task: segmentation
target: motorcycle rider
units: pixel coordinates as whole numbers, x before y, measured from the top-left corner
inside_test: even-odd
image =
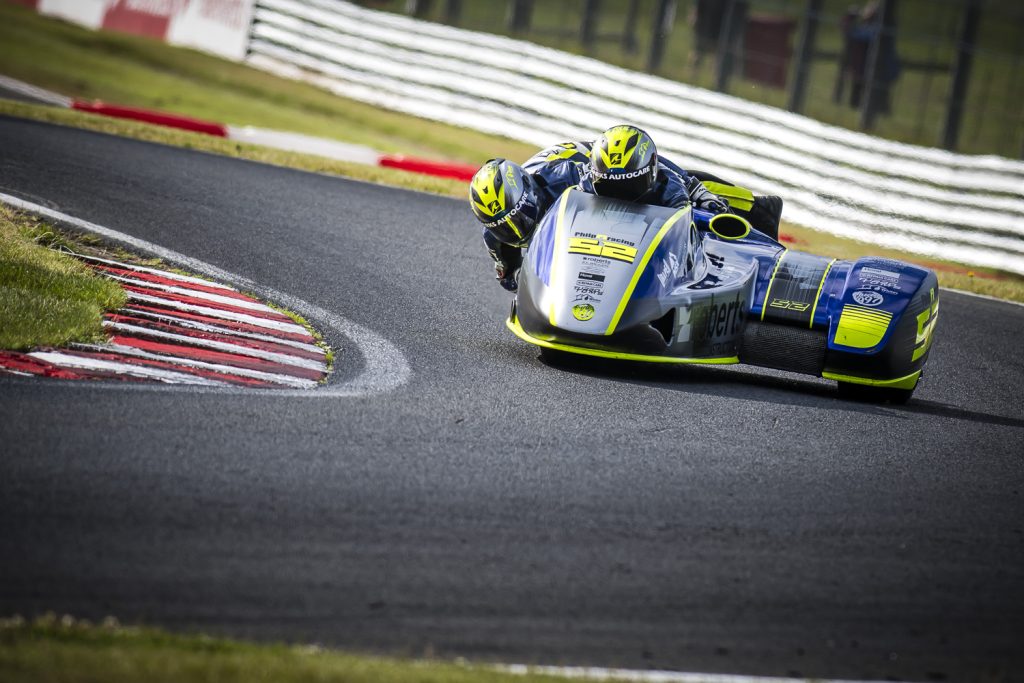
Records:
[[[470,182],[470,201],[474,213],[484,226],[483,235],[488,251],[495,262],[496,277],[503,288],[513,292],[517,290],[517,274],[522,262],[521,248],[527,245],[540,219],[568,187],[574,186],[591,193],[625,200],[676,208],[692,203],[696,207],[716,214],[728,211],[728,205],[704,187],[698,178],[659,160],[656,147],[648,134],[634,126],[620,125],[607,130],[591,144],[583,142],[564,142],[541,151],[521,166],[504,159],[493,159],[484,164]]]

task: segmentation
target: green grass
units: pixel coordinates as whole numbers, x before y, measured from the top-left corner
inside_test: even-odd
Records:
[[[206,683],[214,680],[220,683],[376,683],[399,682],[434,683],[552,683],[566,679],[535,675],[512,675],[485,666],[362,656],[308,646],[261,645],[196,635],[179,635],[148,628],[126,628],[109,619],[98,625],[50,616],[30,623],[17,618],[0,621],[0,680],[10,683],[139,683]]]
[[[492,156],[524,159],[535,151],[528,145],[440,123],[414,118],[343,98],[314,87],[191,50],[176,48],[145,38],[107,32],[96,32],[38,15],[25,8],[0,1],[0,73],[70,96],[86,99],[97,98],[124,105],[148,107],[234,124],[282,129],[364,145],[386,152],[400,152],[480,164]]]
[[[314,172],[331,174],[365,181],[462,198],[466,197],[466,184],[461,182],[393,169],[333,160],[323,157],[289,152],[250,144],[240,143],[221,138],[127,120],[113,118],[76,111],[4,100],[0,99],[0,114],[64,125],[153,142]]]
[[[100,319],[104,311],[120,307],[125,301],[124,291],[114,282],[97,276],[77,260],[47,246],[61,243],[61,238],[43,223],[34,218],[19,214],[0,204],[0,349],[25,350],[38,346],[62,346],[72,342],[85,342],[106,340]]]

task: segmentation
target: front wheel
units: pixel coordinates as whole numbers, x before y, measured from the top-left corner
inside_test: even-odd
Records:
[[[914,389],[902,389],[872,386],[840,381],[838,385],[838,393],[841,398],[859,402],[882,403],[888,403],[896,405],[903,405],[907,403],[914,393]]]

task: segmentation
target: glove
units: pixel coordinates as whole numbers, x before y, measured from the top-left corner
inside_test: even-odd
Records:
[[[716,214],[726,213],[730,210],[728,204],[717,198],[705,198],[698,202],[696,208]]]
[[[506,290],[510,292],[517,292],[518,288],[518,277],[519,269],[509,269],[505,263],[501,261],[495,261],[496,278],[501,286]]]
[[[716,214],[724,213],[729,211],[729,205],[711,192],[694,176],[689,176],[685,184],[687,191],[694,206],[699,209]]]

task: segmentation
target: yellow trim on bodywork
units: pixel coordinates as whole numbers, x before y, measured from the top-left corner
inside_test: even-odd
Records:
[[[827,372],[822,373],[822,378],[843,382],[884,388],[903,389],[911,390],[915,388],[921,374],[921,369],[908,375],[898,378],[886,380],[882,380],[859,377]]]
[[[750,211],[754,203],[754,195],[750,190],[740,187],[712,181],[703,181],[702,184],[711,192],[726,201],[730,207],[746,211]]]
[[[549,281],[554,284],[559,263],[559,255],[561,250],[560,243],[564,225],[564,221],[569,192],[572,188],[570,187],[565,190],[560,198],[553,243],[552,263],[549,277]],[[552,326],[556,326],[555,303],[553,296],[549,308],[549,321]]]
[[[746,237],[750,234],[752,227],[748,220],[736,214],[728,213],[724,213],[713,216],[708,223],[709,229],[717,236],[722,239],[729,240],[737,240]],[[745,227],[745,232],[739,236],[731,237],[718,232],[714,227],[715,222],[724,217],[740,220]]]
[[[760,319],[763,321],[768,307],[770,292],[778,271],[784,258],[788,252],[788,249],[783,249],[777,261],[767,288],[766,291]]]
[[[809,324],[809,328],[813,328],[814,318],[823,287],[831,268],[837,259],[832,259],[827,266],[822,276],[822,278],[816,293],[814,301],[814,305],[812,309]]]
[[[689,209],[688,207],[678,211],[670,218],[665,223],[652,241],[634,272],[632,277],[622,297],[607,329],[605,335],[612,335],[620,320],[638,282],[658,246],[664,237],[675,224]]]
[[[524,330],[517,319],[508,318],[505,325],[521,339],[532,344],[542,347],[565,352],[610,359],[670,364],[709,364],[713,365],[736,364],[740,362],[737,356],[713,358],[685,358],[669,356],[656,356],[609,351],[579,347],[538,339],[531,336]]]
[[[939,307],[939,301],[935,296],[935,288],[930,289],[931,305],[917,316],[917,333],[915,341],[915,350],[913,351],[911,361],[915,362],[928,351],[932,342],[934,330],[937,322]]]
[[[893,317],[892,313],[868,307],[852,304],[846,304],[841,311],[834,338],[836,344],[852,348],[863,349],[869,349],[878,345],[885,336]]]

